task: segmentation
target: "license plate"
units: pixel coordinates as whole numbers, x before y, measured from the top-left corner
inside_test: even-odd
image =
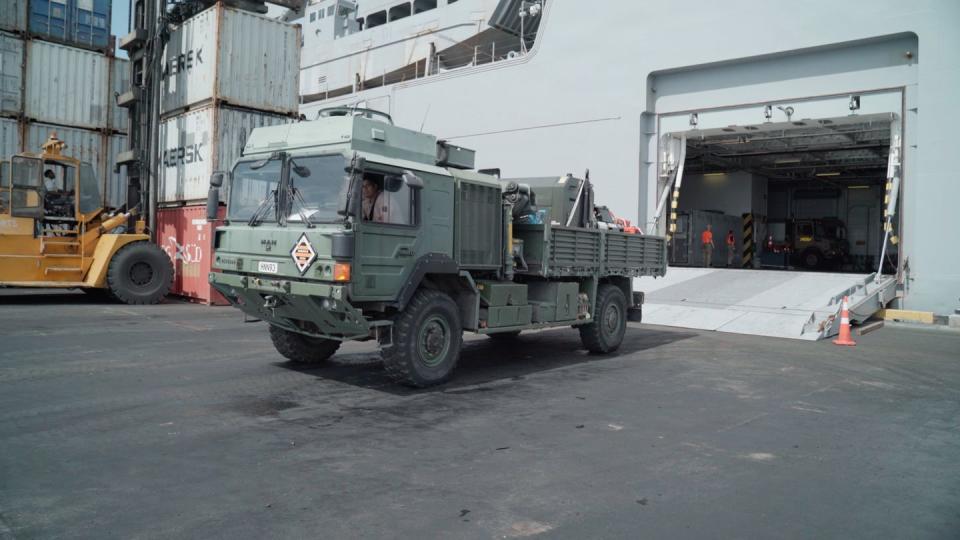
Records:
[[[279,269],[278,263],[274,262],[258,261],[258,271],[262,273],[270,273],[274,274],[278,273]]]

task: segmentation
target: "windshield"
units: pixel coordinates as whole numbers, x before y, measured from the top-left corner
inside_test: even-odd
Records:
[[[304,217],[313,223],[340,221],[341,217],[338,212],[343,206],[347,187],[346,158],[338,153],[334,155],[289,157],[289,185],[294,195],[287,205],[286,221],[296,222],[303,221]],[[246,161],[238,163],[233,172],[228,209],[228,215],[231,220],[248,221],[261,206],[272,205],[270,211],[264,213],[260,221],[276,222],[276,199],[283,163],[281,159],[271,159],[258,168],[253,168],[263,161]]]

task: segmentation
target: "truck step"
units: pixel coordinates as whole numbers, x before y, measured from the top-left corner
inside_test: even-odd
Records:
[[[47,267],[44,273],[74,272],[82,272],[82,268],[78,267]]]

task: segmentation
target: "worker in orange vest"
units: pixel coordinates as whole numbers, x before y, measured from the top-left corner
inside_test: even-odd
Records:
[[[707,224],[706,228],[701,235],[701,242],[702,246],[704,263],[705,267],[711,267],[712,263],[712,254],[715,246],[714,244],[712,230],[712,225]]]
[[[736,239],[733,230],[729,230],[728,234],[726,238],[726,244],[728,252],[727,267],[733,266],[736,248]]]

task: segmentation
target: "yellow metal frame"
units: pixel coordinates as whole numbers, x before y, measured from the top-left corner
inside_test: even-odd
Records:
[[[2,189],[7,192],[7,208],[0,210],[0,286],[31,287],[78,287],[101,288],[106,287],[106,278],[112,256],[125,245],[139,241],[149,241],[149,236],[145,234],[142,220],[137,222],[136,233],[126,234],[108,234],[107,232],[127,222],[132,213],[119,214],[111,217],[104,216],[102,207],[87,213],[79,213],[80,189],[79,180],[81,161],[61,154],[65,144],[56,138],[55,132],[43,146],[41,154],[23,153],[18,156],[63,164],[74,168],[73,188],[76,195],[74,211],[77,223],[76,230],[63,234],[47,236],[42,232],[37,237],[36,226],[37,218],[12,216],[13,188],[12,177]]]

